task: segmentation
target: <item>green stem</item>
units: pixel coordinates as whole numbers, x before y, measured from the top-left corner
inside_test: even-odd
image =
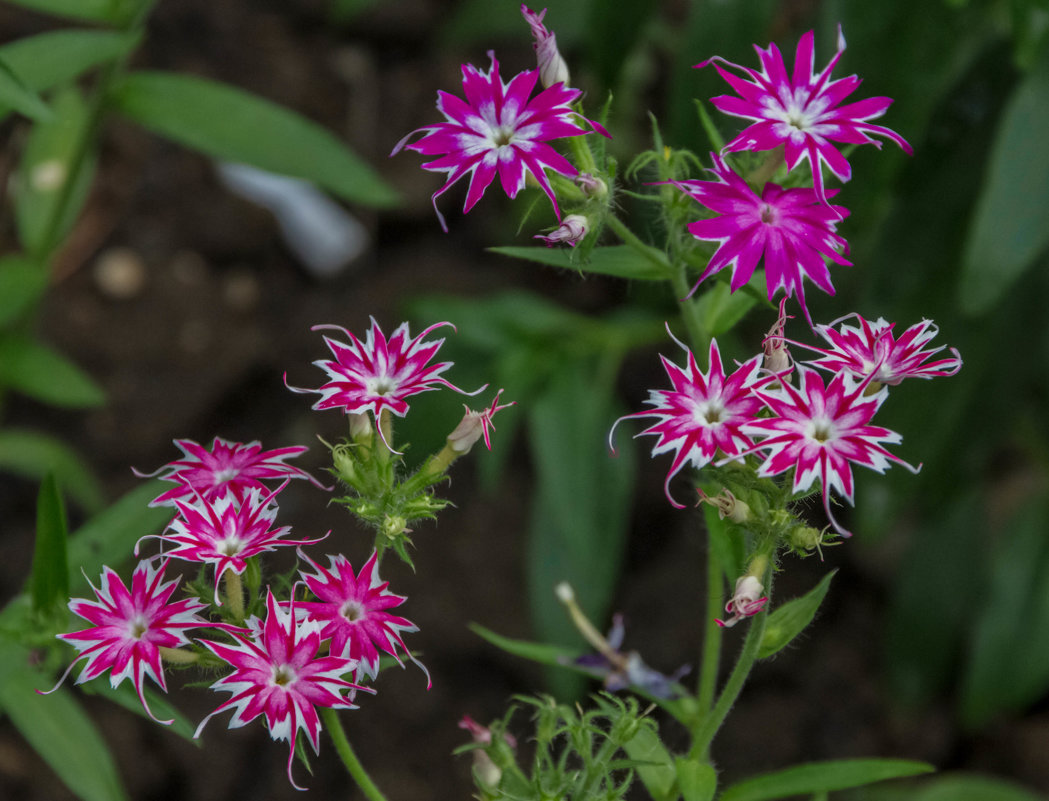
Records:
[[[581,172],[593,174],[597,172],[597,167],[591,151],[586,141],[586,137],[581,135],[579,136],[573,136],[569,138],[571,148],[576,159],[578,168]]]
[[[245,615],[244,595],[243,584],[240,575],[235,572],[232,568],[227,568],[224,574],[224,578],[227,600],[230,605],[230,610],[232,615],[237,622],[243,622]]]
[[[697,697],[700,712],[705,716],[709,715],[714,703],[717,675],[720,661],[721,629],[712,621],[722,612],[722,589],[721,566],[714,549],[708,546],[707,561],[707,583],[706,624],[701,656],[701,670],[697,690]]]
[[[328,730],[330,737],[339,756],[351,777],[367,798],[371,801],[386,801],[385,797],[369,776],[358,758],[347,737],[337,713],[333,708],[324,707],[320,709],[320,714]]]
[[[693,730],[693,743],[689,753],[690,759],[708,762],[711,743],[737,699],[756,660],[767,622],[768,605],[751,620],[750,626],[738,659],[713,709]],[[766,594],[771,596],[772,565],[766,569],[763,582]]]
[[[621,240],[625,244],[631,247],[666,275],[670,275],[672,271],[670,263],[663,252],[646,244],[623,223],[618,217],[610,214],[605,222]]]

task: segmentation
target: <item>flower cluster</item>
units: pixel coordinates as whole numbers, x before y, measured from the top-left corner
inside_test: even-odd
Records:
[[[190,440],[175,441],[183,456],[150,474],[175,485],[150,502],[152,506],[170,507],[175,515],[160,534],[143,537],[135,547],[136,557],[144,541],[158,540],[161,552],[139,561],[128,588],[113,569],[104,566],[99,587],[91,586],[96,599],[73,598],[68,608],[90,624],[86,629],[58,635],[80,652],[58,684],[82,661],[77,684],[109,672],[114,688],[128,677],[150,717],[146,678],[166,692],[163,662],[228,671],[210,687],[232,695],[199,723],[197,737],[212,717],[231,710],[230,727],[241,727],[263,715],[272,738],[289,741],[288,779],[297,788],[291,771],[300,732],[317,753],[322,722],[317,708],[350,709],[357,695],[379,676],[381,653],[400,663],[404,655],[429,674],[408,649],[402,635],[419,630],[411,621],[393,612],[407,599],[390,591],[379,575],[380,548],[375,548],[357,572],[344,554],[327,555],[327,568],[306,554],[304,547],[322,540],[292,537],[290,526],[277,524],[278,497],[293,478],[330,490],[311,475],[287,462],[307,452],[303,446],[264,451],[259,442],[237,443],[215,437],[210,449]],[[412,339],[405,322],[388,339],[374,320],[363,343],[341,327],[351,344],[324,337],[336,360],[317,362],[331,380],[316,391],[323,396],[314,409],[340,408],[350,415],[353,440],[381,458],[357,461],[359,469],[388,470],[393,453],[389,415],[405,416],[409,396],[443,386],[462,392],[441,376],[451,362],[431,363],[443,340],[425,341],[434,326]],[[511,404],[499,404],[499,393],[487,409],[467,412],[448,440],[444,469],[480,438],[491,449],[492,416]],[[292,587],[290,597],[280,598],[262,584],[261,555],[293,545],[303,566],[280,585]],[[165,579],[165,573],[175,559],[197,565],[205,581],[188,585],[189,598],[172,600],[180,579]],[[445,473],[433,466],[416,488],[418,495]],[[380,431],[359,424],[370,411]]]
[[[852,505],[854,497],[853,464],[884,472],[892,462],[916,470],[884,447],[902,441],[897,433],[870,423],[888,396],[888,385],[898,385],[904,378],[954,375],[962,365],[957,351],[932,361],[944,348],[926,348],[937,329],[928,319],[909,328],[898,339],[892,335],[894,326],[881,319],[871,323],[854,314],[860,326],[818,326],[816,330],[831,344],[829,349],[808,346],[823,356],[807,364],[794,365],[785,350],[782,315],[771,337],[781,366],[777,369],[761,368],[762,355],[754,356],[726,376],[717,342],[711,341],[706,372],[700,369],[690,349],[675,340],[687,354],[687,368],[661,356],[672,389],[651,391],[647,404],[654,407],[619,419],[650,418],[655,422],[635,436],[656,436],[652,454],[674,454],[665,482],[666,497],[674,507],[684,508],[670,493],[670,481],[687,463],[696,468],[744,461],[753,454],[762,457],[755,474],[762,478],[789,474],[793,494],[805,494],[818,482],[829,522],[843,537],[851,534],[836,520],[831,509],[832,490]],[[827,383],[818,371],[832,374]],[[732,495],[733,512],[738,500]]]

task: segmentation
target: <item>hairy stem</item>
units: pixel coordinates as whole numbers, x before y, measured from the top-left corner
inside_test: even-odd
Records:
[[[324,707],[319,710],[330,737],[339,756],[351,777],[366,797],[372,801],[387,801],[385,797],[366,772],[350,743],[336,711],[332,708]]]

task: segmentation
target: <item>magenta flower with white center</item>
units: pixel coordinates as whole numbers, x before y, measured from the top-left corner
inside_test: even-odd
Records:
[[[690,180],[675,182],[678,187],[719,216],[690,223],[687,229],[698,239],[720,244],[692,291],[696,291],[700,282],[726,267],[732,267],[731,291],[739,290],[750,279],[759,261],[764,261],[769,301],[782,288],[788,297],[796,294],[806,316],[810,320],[804,297],[804,279],[809,279],[830,296],[835,293],[825,258],[841,265],[852,265],[842,254],[848,250],[847,242],[836,232],[836,222],[849,214],[846,208],[822,204],[813,189],[804,188],[785,189],[773,183],[766,183],[760,196],[717,155],[712,155],[715,181]],[[832,197],[837,190],[826,193]]]
[[[928,361],[947,346],[925,349],[939,331],[931,320],[924,320],[908,328],[898,338],[893,334],[894,323],[888,323],[883,317],[871,322],[854,313],[826,325],[818,325],[813,329],[831,346],[827,349],[802,345],[823,354],[821,358],[808,363],[834,373],[846,371],[860,379],[872,376],[875,383],[896,386],[908,377],[926,378],[955,375],[961,368],[962,361],[956,349],[950,348],[951,357]],[[835,331],[834,326],[851,317],[856,317],[857,327],[844,324]]]
[[[901,136],[888,128],[869,122],[884,114],[893,101],[887,97],[874,97],[843,105],[843,101],[858,88],[862,80],[854,75],[832,81],[830,77],[846,46],[839,25],[837,52],[820,74],[814,72],[814,36],[812,30],[802,36],[797,45],[793,73],[789,75],[779,48],[771,43],[766,51],[755,45],[761,66],[760,72],[714,57],[696,65],[698,69],[712,63],[740,97],[724,95],[712,98],[712,102],[721,112],[754,121],[724,147],[728,151],[766,151],[782,146],[787,167],[791,170],[803,160],[809,161],[816,193],[821,202],[826,202],[822,170],[824,164],[842,183],[851,179],[851,166],[833,143],[882,145],[871,134],[895,141],[909,155],[913,149]],[[723,68],[721,64],[743,73],[741,77]]]
[[[314,569],[315,573],[300,572],[303,581],[318,600],[296,602],[296,608],[310,619],[321,624],[322,637],[331,639],[330,651],[359,662],[359,670],[373,679],[378,675],[379,650],[392,656],[401,664],[397,651],[398,647],[426,673],[429,688],[430,678],[427,669],[413,657],[401,638],[400,632],[415,632],[419,628],[404,618],[387,611],[401,605],[406,599],[389,591],[387,582],[381,581],[378,574],[378,556],[375,550],[356,576],[351,564],[343,555],[329,556],[330,568],[325,569],[310,559],[299,549],[299,556]]]
[[[234,668],[234,672],[211,685],[211,689],[232,693],[232,697],[204,718],[193,735],[198,738],[206,723],[214,716],[229,709],[234,709],[228,728],[239,728],[263,714],[272,739],[289,741],[288,778],[293,787],[302,790],[291,774],[298,731],[304,732],[315,753],[319,752],[320,721],[315,706],[340,709],[356,708],[352,702],[356,690],[363,689],[341,677],[357,668],[355,660],[339,655],[318,656],[322,640],[319,623],[308,619],[297,621],[294,609],[281,610],[271,592],[267,592],[267,615],[264,622],[252,619],[250,636],[233,632],[234,645],[202,640],[201,644]]]
[[[286,486],[287,482],[265,496],[258,488],[249,491],[243,501],[238,501],[231,492],[212,501],[198,499],[192,503],[180,500],[175,501],[178,514],[161,534],[141,538],[156,538],[175,547],[165,552],[165,556],[212,565],[215,569],[215,603],[219,606],[218,584],[227,569],[238,575],[243,574],[249,558],[282,546],[316,543],[321,539],[295,541],[283,539],[291,531],[289,526],[273,528],[277,511],[273,498]]]
[[[755,388],[753,392],[775,416],[769,419],[756,420],[742,427],[745,434],[755,437],[765,437],[751,450],[764,452],[765,460],[758,470],[758,476],[768,477],[794,470],[792,489],[795,493],[807,491],[818,478],[820,485],[825,511],[834,528],[843,536],[852,536],[835,519],[831,511],[830,494],[832,489],[853,505],[854,485],[851,465],[855,463],[883,473],[894,461],[915,473],[919,470],[886,450],[881,443],[897,444],[903,439],[897,432],[868,424],[887,396],[887,387],[865,397],[871,378],[858,382],[845,373],[839,373],[826,385],[817,370],[798,364],[797,373],[800,387],[781,382],[776,389]]]
[[[321,397],[312,408],[318,410],[341,408],[349,415],[370,411],[378,424],[381,413],[386,410],[403,418],[409,409],[407,398],[420,393],[445,387],[465,395],[474,395],[483,390],[487,385],[473,392],[462,390],[440,376],[452,366],[452,362],[430,363],[444,342],[444,338],[427,342],[424,338],[437,328],[453,324],[446,322],[434,324],[412,339],[407,322],[402,323],[388,340],[375,320],[371,317],[371,326],[363,343],[347,330],[336,325],[316,325],[311,330],[334,330],[342,332],[349,340],[348,344],[327,336],[322,337],[335,358],[312,362],[327,373],[330,380],[317,389],[306,389],[289,386],[292,391],[302,393],[319,393]]]
[[[309,448],[298,446],[263,451],[259,440],[244,444],[232,442],[217,437],[213,440],[210,451],[192,440],[175,440],[174,444],[182,451],[184,457],[168,464],[151,474],[135,473],[141,477],[159,476],[162,480],[175,482],[177,486],[165,492],[151,502],[150,506],[174,505],[174,500],[198,497],[208,500],[214,500],[229,491],[239,500],[243,499],[247,491],[253,489],[266,490],[263,480],[299,478],[306,479],[319,488],[326,489],[321,483],[304,471],[284,462],[306,452]]]
[[[672,478],[688,463],[698,469],[712,462],[719,452],[731,458],[752,449],[755,443],[744,432],[744,426],[754,418],[763,405],[751,392],[761,380],[758,375],[762,356],[756,356],[741,365],[726,377],[716,340],[711,341],[709,352],[709,370],[705,373],[700,370],[693,354],[685,345],[675,339],[688,355],[686,368],[679,367],[665,357],[660,357],[672,385],[672,390],[650,390],[650,398],[644,402],[652,406],[652,410],[625,415],[617,420],[610,433],[610,447],[616,426],[624,419],[653,417],[657,421],[634,437],[652,435],[658,438],[651,455],[673,452],[674,457],[664,483],[666,497],[674,507],[685,508],[670,495],[669,485]]]
[[[75,647],[80,653],[55,687],[59,686],[76,663],[85,659],[84,666],[76,680],[77,684],[96,678],[107,670],[111,670],[110,683],[115,689],[126,677],[131,679],[142,705],[151,718],[163,724],[171,724],[172,720],[159,721],[150,710],[144,695],[144,679],[149,676],[166,693],[166,688],[159,647],[174,648],[190,643],[184,632],[188,629],[214,625],[196,614],[207,606],[194,598],[168,603],[178,583],[178,578],[164,582],[165,561],[156,569],[147,561],[140,562],[133,573],[130,591],[115,571],[104,566],[100,589],[90,585],[98,601],[76,598],[69,600],[69,610],[92,624],[92,628],[56,636]]]
[[[504,190],[512,199],[525,187],[527,175],[531,175],[551,201],[558,219],[561,215],[546,170],[569,177],[578,175],[577,168],[550,146],[548,141],[589,133],[580,123],[586,122],[607,135],[603,130],[573,111],[571,105],[582,93],[559,82],[529,100],[539,75],[536,70],[523,71],[504,85],[499,75],[499,64],[491,52],[491,67],[487,74],[469,64],[462,66],[464,99],[439,90],[437,108],[448,121],[417,129],[396,144],[391,156],[406,148],[427,156],[440,157],[421,165],[427,170],[446,173],[449,179],[431,198],[442,228],[447,232],[447,225],[436,204],[437,198],[463,177],[470,176],[464,211],[468,213],[497,175]],[[418,132],[424,135],[412,144],[406,144]]]

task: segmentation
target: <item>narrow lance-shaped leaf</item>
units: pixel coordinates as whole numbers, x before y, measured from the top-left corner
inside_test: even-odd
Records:
[[[17,335],[0,336],[0,385],[7,386],[45,403],[61,407],[78,408],[101,405],[105,399],[104,393],[91,378],[57,352],[42,344]]]
[[[42,297],[47,286],[48,278],[47,270],[43,265],[22,256],[7,256],[0,259],[0,326],[6,326],[28,312]]]
[[[54,475],[49,473],[44,479],[38,494],[35,549],[30,584],[30,591],[33,609],[39,613],[65,604],[69,597],[67,550],[67,540],[68,532],[64,504]]]
[[[675,762],[678,784],[681,796],[684,801],[712,801],[717,787],[717,774],[713,766],[705,762],[679,757]]]
[[[45,475],[52,473],[69,497],[88,512],[97,512],[103,505],[104,500],[101,486],[83,459],[59,438],[36,431],[8,428],[0,432],[0,470],[14,473],[35,481],[42,480]]]
[[[761,659],[774,655],[793,641],[811,622],[829,589],[830,583],[837,571],[836,569],[830,572],[811,590],[803,596],[787,602],[777,607],[769,614],[757,657]]]
[[[727,788],[721,796],[720,801],[772,801],[801,795],[821,793],[858,787],[889,779],[906,777],[932,772],[934,767],[926,763],[909,760],[871,758],[829,761],[804,764],[739,782]]]
[[[134,12],[146,0],[8,0],[9,3],[31,9],[43,13],[63,17],[120,25],[129,21]]]
[[[570,250],[554,248],[509,246],[488,248],[490,252],[547,265],[582,272],[640,280],[667,280],[670,276],[671,270],[663,255],[654,249],[647,258],[628,245],[594,248],[588,260],[572,260]]]
[[[311,181],[348,200],[375,207],[388,207],[398,203],[398,196],[369,166],[326,129],[286,108],[228,85],[197,77],[172,73],[142,71],[130,74],[113,89],[112,98],[115,107],[126,116],[159,134],[217,159],[245,163],[262,169]]]
[[[10,107],[29,118],[35,120],[45,120],[51,118],[51,111],[38,94],[28,87],[22,79],[4,60],[0,57],[0,104]]]

